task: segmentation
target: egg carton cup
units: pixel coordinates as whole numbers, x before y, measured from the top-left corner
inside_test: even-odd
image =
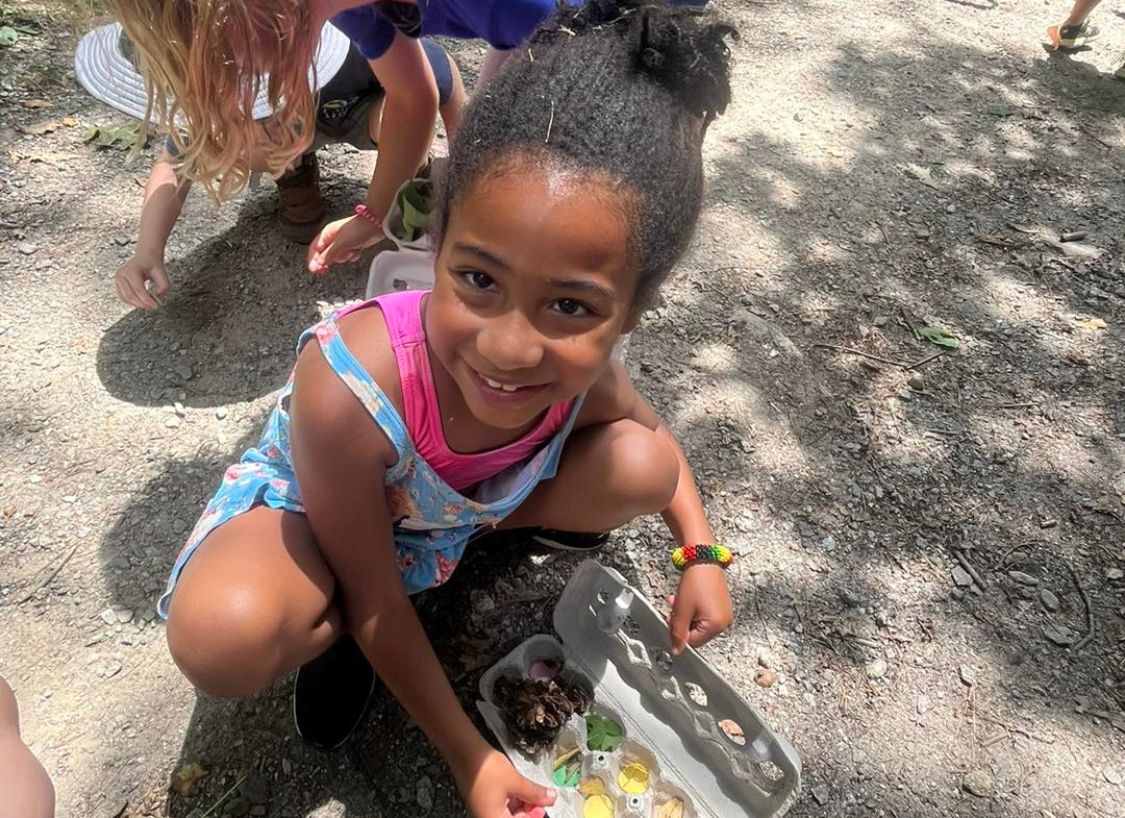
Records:
[[[613,806],[613,818],[657,818],[660,808],[673,797],[682,800],[684,818],[779,818],[793,805],[800,791],[801,759],[789,742],[774,733],[752,707],[692,648],[672,658],[666,619],[616,572],[588,559],[575,571],[552,615],[557,638],[544,634],[531,637],[486,671],[481,680],[479,710],[517,769],[528,778],[550,787],[556,758],[578,746],[582,781],[599,778]],[[553,747],[534,757],[515,747],[492,694],[497,680],[505,676],[529,678],[529,668],[538,660],[561,663],[560,676],[594,693],[590,714],[607,717],[621,726],[624,740],[613,752],[588,751],[585,716],[575,716],[565,725]],[[581,818],[586,797],[577,790],[559,787],[559,799],[548,812],[554,818]],[[639,761],[650,773],[644,793],[626,793],[619,784],[620,773],[631,761]]]

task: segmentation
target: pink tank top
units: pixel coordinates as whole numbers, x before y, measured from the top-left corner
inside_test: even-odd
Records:
[[[522,437],[502,447],[484,452],[464,454],[451,451],[445,439],[422,320],[422,301],[428,292],[415,290],[389,293],[357,308],[375,303],[382,311],[396,357],[403,399],[404,420],[417,453],[455,490],[462,491],[503,471],[510,466],[527,460],[543,445],[550,441],[566,422],[573,405],[573,400],[551,405],[537,426]]]

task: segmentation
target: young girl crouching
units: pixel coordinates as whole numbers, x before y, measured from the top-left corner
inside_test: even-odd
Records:
[[[555,794],[525,779],[483,738],[456,698],[408,596],[448,580],[472,535],[494,527],[548,529],[552,539],[584,543],[641,515],[661,512],[678,545],[715,542],[684,454],[611,354],[618,337],[632,330],[689,241],[702,203],[702,133],[729,100],[728,37],[732,30],[703,14],[643,0],[596,1],[561,11],[470,105],[451,151],[435,221],[435,282],[432,292],[399,292],[345,309],[303,333],[297,365],[257,446],[230,468],[177,561],[161,604],[173,659],[201,690],[217,696],[247,696],[300,666],[294,698],[301,735],[326,746],[342,740],[360,715],[370,689],[370,665],[444,756],[474,817],[498,818],[549,805]],[[684,566],[670,620],[672,649],[701,644],[730,625],[733,612],[721,564],[697,560]]]

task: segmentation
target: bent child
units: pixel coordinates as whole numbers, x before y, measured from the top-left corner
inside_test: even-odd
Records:
[[[315,134],[292,165],[278,179],[278,222],[281,233],[295,242],[308,244],[316,235],[324,223],[325,209],[320,192],[317,150],[329,144],[348,143],[361,150],[377,150],[383,121],[384,92],[369,63],[331,24],[324,24],[315,74],[318,89]],[[128,305],[149,310],[157,309],[158,299],[169,293],[171,284],[165,265],[165,248],[186,200],[192,181],[177,174],[178,153],[174,140],[168,138],[150,172],[146,185],[134,255],[115,273],[114,282],[118,298]],[[134,48],[119,24],[109,24],[87,34],[79,44],[75,59],[78,78],[91,94],[113,107],[135,117],[145,116],[144,80],[134,66]],[[420,44],[436,83],[440,115],[451,136],[459,123],[465,95],[462,79],[455,62],[435,41],[424,39]],[[249,149],[248,168],[255,172],[268,172],[271,128],[275,127],[269,106],[261,99],[252,108],[258,123],[259,141]],[[325,54],[340,53],[340,60]]]
[[[612,356],[615,341],[633,329],[690,240],[702,205],[702,135],[729,100],[728,27],[703,14],[646,0],[597,0],[579,8],[564,8],[468,107],[442,180],[432,232],[437,250],[433,290],[395,293],[345,309],[303,333],[295,368],[257,445],[230,467],[176,562],[160,606],[173,659],[199,689],[216,696],[248,696],[297,668],[295,711],[301,735],[325,747],[340,743],[362,716],[375,672],[443,755],[473,816],[541,815],[555,794],[523,778],[480,734],[454,693],[408,597],[449,579],[471,538],[500,527],[571,547],[597,546],[608,532],[643,514],[660,513],[678,546],[713,545],[715,539],[682,449]],[[669,621],[672,651],[701,645],[730,625],[733,616],[722,549],[683,548],[675,555],[682,572]]]

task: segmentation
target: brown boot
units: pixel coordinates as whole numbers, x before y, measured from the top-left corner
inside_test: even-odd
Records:
[[[300,161],[277,181],[279,199],[278,208],[278,221],[282,234],[292,241],[303,244],[309,244],[320,230],[325,212],[319,189],[319,168],[316,153],[311,153],[301,157]]]

